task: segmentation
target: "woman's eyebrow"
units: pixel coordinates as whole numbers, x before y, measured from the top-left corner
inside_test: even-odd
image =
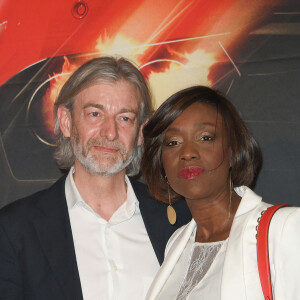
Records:
[[[201,122],[203,123],[198,123],[194,124],[194,126],[195,128],[207,126],[215,127],[216,124],[215,123],[207,122]],[[180,127],[169,127],[166,131],[166,132],[171,131],[177,132],[180,131]]]
[[[198,123],[193,126],[195,127],[199,127],[208,126],[215,127],[216,125],[216,123],[206,122],[201,122],[203,123]]]

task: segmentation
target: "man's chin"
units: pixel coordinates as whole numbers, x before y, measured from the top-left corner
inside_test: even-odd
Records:
[[[90,161],[88,162],[84,161],[86,162],[81,162],[81,164],[89,174],[94,175],[98,175],[106,177],[110,177],[119,173],[126,169],[126,168],[128,164],[126,164],[122,161],[114,162],[107,163],[109,162],[103,163],[97,163],[96,161],[92,162]]]
[[[115,175],[125,170],[128,165],[129,165],[133,158],[133,153],[127,157],[124,161],[124,158],[119,155],[109,153],[103,155],[103,153],[99,154],[99,153],[95,154],[95,153],[91,154],[90,152],[87,156],[84,156],[80,153],[79,155],[75,153],[76,160],[80,163],[87,172],[92,175],[98,175],[108,177]]]

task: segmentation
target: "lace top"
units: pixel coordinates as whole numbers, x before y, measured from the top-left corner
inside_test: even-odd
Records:
[[[224,242],[225,241],[217,241],[219,242],[203,243],[194,243],[191,257],[189,267],[185,276],[182,284],[178,294],[176,300],[185,300],[188,295],[194,288],[202,279],[205,275],[209,269],[217,254]]]

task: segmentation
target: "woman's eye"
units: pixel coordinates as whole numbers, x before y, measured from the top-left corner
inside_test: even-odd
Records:
[[[166,142],[166,145],[172,147],[170,146],[175,146],[179,144],[179,142],[175,140],[174,141],[170,141]]]
[[[213,141],[214,139],[214,137],[212,136],[205,135],[201,137],[201,141]]]

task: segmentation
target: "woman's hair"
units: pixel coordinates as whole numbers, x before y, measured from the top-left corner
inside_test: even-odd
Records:
[[[222,116],[224,129],[227,135],[227,142],[232,151],[231,177],[234,187],[243,185],[250,186],[254,181],[254,179],[258,172],[261,164],[262,158],[260,149],[254,138],[250,133],[237,111],[230,101],[225,98],[221,93],[208,87],[202,86],[195,86],[179,91],[167,99],[157,110],[143,129],[144,139],[144,152],[141,164],[141,170],[150,192],[156,199],[166,202],[168,201],[168,188],[163,167],[161,158],[162,148],[166,130],[173,121],[188,107],[194,103],[203,103],[211,106],[215,108],[218,114]],[[171,190],[171,196],[172,200],[177,199],[180,195]]]

